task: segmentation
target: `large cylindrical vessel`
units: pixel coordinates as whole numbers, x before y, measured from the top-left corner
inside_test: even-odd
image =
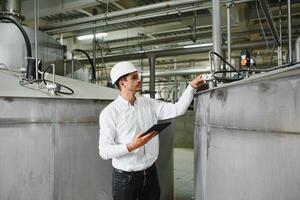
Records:
[[[14,70],[20,70],[21,67],[26,68],[27,64],[27,54],[25,42],[23,37],[20,31],[17,26],[11,23],[0,23],[1,36],[0,39],[0,63],[4,63],[8,67]],[[48,35],[42,32],[39,32],[38,37],[38,58],[42,59],[43,63],[44,69],[50,64],[56,64],[56,74],[64,75],[64,70],[63,66],[64,60],[64,52],[62,46],[58,42]],[[34,30],[30,28],[23,26],[29,38],[31,45],[32,51],[32,55],[35,55],[34,40]]]
[[[300,199],[300,126],[300,64],[287,68],[281,69],[252,77],[245,80],[215,88],[201,93],[197,96],[196,107],[195,152],[195,200],[264,200],[268,199],[277,200],[287,199],[292,200]]]

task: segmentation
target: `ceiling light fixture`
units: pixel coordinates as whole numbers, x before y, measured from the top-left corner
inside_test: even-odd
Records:
[[[184,46],[183,48],[189,48],[204,47],[213,46],[213,43],[205,43],[201,44],[197,44]]]
[[[80,40],[84,40],[93,39],[94,35],[93,34],[89,34],[89,35],[78,36],[77,39]],[[102,33],[98,33],[95,35],[97,39],[98,38],[102,38],[107,36],[109,34],[104,32]]]

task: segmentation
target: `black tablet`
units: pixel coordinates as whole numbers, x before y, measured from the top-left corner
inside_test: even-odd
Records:
[[[156,124],[154,125],[141,135],[144,136],[144,135],[148,134],[153,131],[157,131],[159,133],[164,129],[172,123],[170,122],[166,122],[164,123]]]

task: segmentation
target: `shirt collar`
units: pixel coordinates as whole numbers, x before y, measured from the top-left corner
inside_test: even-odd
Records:
[[[119,94],[118,99],[122,104],[127,106],[131,106],[130,102],[120,95]],[[135,106],[137,103],[137,97],[136,100],[134,103]]]

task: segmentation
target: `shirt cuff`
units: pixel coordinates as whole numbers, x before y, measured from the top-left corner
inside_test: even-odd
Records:
[[[124,144],[124,151],[123,152],[125,153],[129,153],[127,146],[127,144]]]
[[[194,95],[196,93],[197,89],[192,87],[190,83],[186,89],[188,91],[193,93]]]

